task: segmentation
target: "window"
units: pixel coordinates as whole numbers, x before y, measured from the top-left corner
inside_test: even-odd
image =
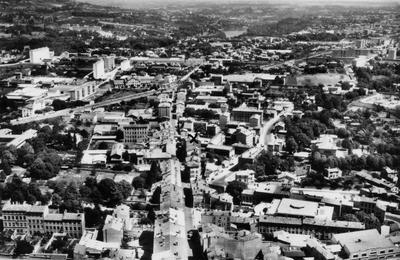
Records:
[[[365,257],[366,256],[368,255],[365,253],[364,252],[361,256]]]
[[[391,253],[395,250],[392,249],[389,249],[388,252]]]

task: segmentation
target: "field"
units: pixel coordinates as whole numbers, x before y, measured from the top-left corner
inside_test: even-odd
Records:
[[[322,73],[320,74],[306,75],[298,76],[297,79],[297,85],[304,86],[318,86],[319,84],[328,85],[334,85],[341,81],[350,81],[350,77],[344,74],[332,73]]]

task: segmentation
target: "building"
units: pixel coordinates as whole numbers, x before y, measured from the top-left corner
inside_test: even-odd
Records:
[[[391,48],[390,50],[389,48],[388,54],[388,58],[392,60],[396,60],[397,58],[397,49],[395,48]]]
[[[22,108],[22,117],[29,117],[34,116],[35,112],[41,110],[45,108],[46,104],[45,99],[41,97],[36,97],[26,101],[27,105]]]
[[[219,115],[219,125],[223,130],[227,124],[230,123],[230,118],[231,116],[229,112],[224,112]]]
[[[70,236],[76,238],[80,238],[85,227],[84,213],[71,213],[65,212],[63,213],[50,213],[43,216],[43,222],[44,232],[48,232],[52,233],[61,232],[67,233]]]
[[[56,86],[50,90],[50,92],[54,93],[58,95],[67,95],[71,101],[83,100],[94,94],[96,91],[96,83],[92,81],[88,81],[90,82],[84,82],[80,84],[72,85],[60,85]]]
[[[260,109],[244,106],[243,105],[239,107],[232,109],[232,120],[235,121],[241,122],[250,123],[250,118],[254,115],[259,115],[260,117],[260,122],[262,125],[263,121],[263,110],[258,110]]]
[[[337,234],[333,235],[333,241],[341,245],[345,253],[345,259],[359,260],[363,259],[398,259],[400,256],[400,250],[390,239],[386,238],[382,235],[375,229],[368,230],[358,231],[354,232]]]
[[[51,59],[51,56],[50,51],[48,47],[42,47],[44,48],[33,49],[29,51],[30,62],[36,64],[40,64],[44,63],[45,60],[47,60]]]
[[[360,40],[356,40],[355,43],[355,44],[357,48],[365,48],[366,46],[367,40],[365,39],[358,39]]]
[[[253,187],[255,182],[255,172],[252,170],[241,170],[235,172],[235,180],[238,181],[245,183],[249,187]]]
[[[181,166],[178,160],[170,160],[160,165],[163,171],[163,179],[160,184],[161,191],[160,210],[156,212],[156,216],[154,228],[154,239],[152,260],[180,259],[189,259],[189,246],[187,238],[186,227],[187,224],[186,219],[186,214],[184,208],[184,194],[181,179],[180,170]]]
[[[329,168],[325,169],[324,173],[324,177],[329,180],[332,180],[337,179],[342,177],[342,171],[338,168]]]
[[[350,48],[348,49],[334,49],[332,52],[332,56],[336,58],[355,58],[359,56],[367,56],[369,57],[373,55],[373,50],[364,48],[360,48],[356,49],[354,48]]]
[[[318,139],[314,140],[311,141],[312,147],[312,149],[316,150],[322,154],[325,154],[326,156],[335,155],[339,149],[337,145],[338,138],[337,135],[327,134],[321,134]]]
[[[124,224],[123,219],[113,217],[112,215],[107,215],[104,225],[103,230],[103,241],[107,243],[111,242],[112,243],[121,243],[123,236],[123,230]]]
[[[235,140],[238,144],[239,143],[252,147],[253,147],[255,143],[255,136],[256,136],[254,131],[241,127],[240,126],[234,134],[235,136]]]
[[[126,71],[128,71],[131,67],[130,60],[126,59],[127,60],[123,60],[120,65],[121,66],[121,70]]]
[[[52,233],[61,232],[67,233],[71,237],[77,238],[81,237],[82,233],[85,228],[85,224],[84,213],[71,213],[67,212],[61,213],[49,213],[48,205],[40,206],[36,205],[12,203],[9,201],[4,204],[2,211],[4,230],[9,230],[16,231],[19,233],[28,233],[32,234],[35,232],[39,232],[43,233],[48,232]]]
[[[137,125],[132,125],[126,126],[123,128],[124,136],[124,143],[127,144],[132,144],[143,143],[147,141],[148,139],[149,125],[145,124],[135,124]]]
[[[319,239],[325,239],[323,240],[331,239],[333,234],[353,231],[357,231],[365,229],[364,223],[358,222],[339,221],[333,220],[317,220],[313,218],[287,217],[266,215],[265,215],[259,217],[258,232],[266,236],[272,236],[274,232],[282,230],[292,234],[300,234],[311,235]]]
[[[262,242],[262,236],[255,232],[251,232],[246,230],[234,231],[226,231],[214,225],[209,224],[202,227],[201,239],[201,243],[203,247],[203,251],[206,251],[209,259],[234,259],[253,260],[257,255],[264,245]]]
[[[37,130],[31,129],[26,130],[26,131],[21,134],[18,135],[12,134],[11,130],[7,129],[1,129],[0,134],[0,144],[4,144],[7,146],[16,146],[14,147],[18,148],[22,147],[25,144],[27,140],[31,139],[37,136]]]
[[[105,63],[103,59],[101,59],[99,60],[93,64],[93,75],[94,79],[103,79],[105,75]]]
[[[171,116],[171,104],[167,102],[162,102],[164,103],[160,103],[158,107],[158,116],[161,118],[165,118],[163,117],[170,118]]]
[[[106,72],[112,71],[115,67],[115,57],[113,56],[104,56],[103,58],[104,64],[104,68]]]

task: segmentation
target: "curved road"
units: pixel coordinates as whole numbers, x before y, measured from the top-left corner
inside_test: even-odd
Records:
[[[280,113],[275,117],[265,122],[261,130],[260,131],[260,138],[257,146],[264,146],[266,150],[266,148],[270,138],[269,136],[273,126],[278,122],[282,120],[282,117],[287,115],[290,112],[288,111],[283,111]]]

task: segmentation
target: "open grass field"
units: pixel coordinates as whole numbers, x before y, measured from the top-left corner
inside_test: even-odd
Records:
[[[350,77],[345,74],[331,73],[319,73],[321,74],[306,75],[302,75],[298,77],[297,78],[297,84],[301,86],[318,86],[319,84],[328,85],[334,85],[341,81],[350,81]]]

